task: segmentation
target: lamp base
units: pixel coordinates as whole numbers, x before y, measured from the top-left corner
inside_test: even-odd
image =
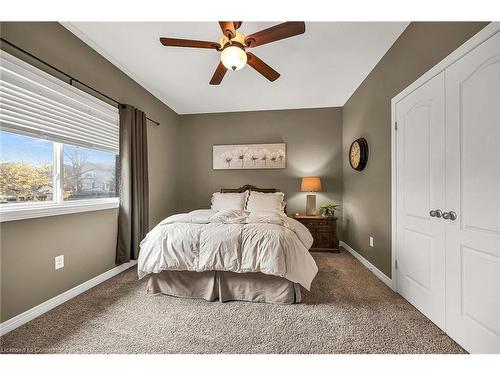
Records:
[[[306,215],[315,215],[316,213],[316,195],[307,195],[306,206]]]

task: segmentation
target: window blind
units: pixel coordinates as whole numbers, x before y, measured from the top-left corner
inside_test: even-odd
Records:
[[[98,99],[3,51],[0,51],[0,127],[5,130],[25,134],[32,135],[58,142],[118,153],[119,149],[119,113],[117,108]]]

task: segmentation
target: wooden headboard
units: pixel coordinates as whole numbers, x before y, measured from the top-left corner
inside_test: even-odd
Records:
[[[223,193],[241,193],[247,190],[252,191],[267,193],[273,193],[280,192],[280,190],[279,189],[271,188],[260,188],[253,185],[244,185],[244,186],[237,188],[221,188],[220,192]]]

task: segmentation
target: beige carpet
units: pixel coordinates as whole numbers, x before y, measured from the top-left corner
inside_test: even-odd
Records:
[[[137,281],[135,267],[90,290],[2,337],[1,352],[86,353],[464,353],[464,350],[407,302],[389,289],[346,251],[339,254],[314,253],[320,270],[309,293],[303,290],[304,303],[297,305],[276,305],[240,302],[225,303],[146,295],[145,281]]]

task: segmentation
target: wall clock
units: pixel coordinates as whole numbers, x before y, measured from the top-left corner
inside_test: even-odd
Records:
[[[359,138],[352,142],[349,152],[349,161],[352,168],[358,171],[362,171],[365,167],[367,163],[368,157],[368,145],[367,141],[363,138]]]

